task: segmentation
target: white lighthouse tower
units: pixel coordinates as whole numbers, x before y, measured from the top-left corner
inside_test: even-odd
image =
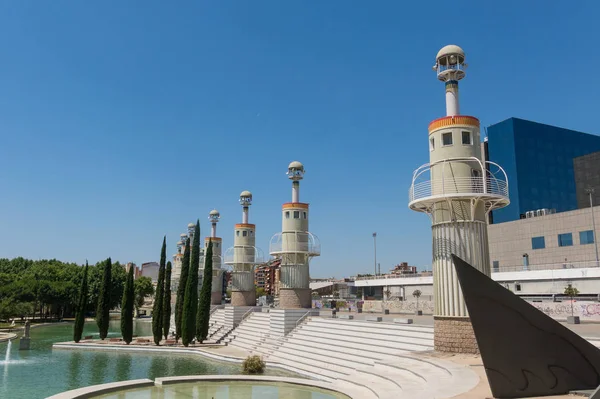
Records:
[[[211,305],[220,305],[222,301],[223,272],[222,267],[222,238],[217,237],[217,224],[220,218],[220,213],[214,208],[209,214],[208,218],[211,223],[211,232],[210,236],[205,238],[204,252],[200,263],[202,267],[200,271],[200,282],[204,275],[204,267],[206,260],[206,255],[209,243],[212,242],[212,252],[213,250],[212,262],[213,274],[211,288]]]
[[[300,203],[299,188],[305,172],[304,166],[298,161],[289,163],[287,175],[292,182],[292,201],[282,205],[282,232],[275,234],[272,238],[270,244],[270,255],[281,259],[280,280],[280,296],[279,307],[283,309],[311,308],[311,301],[309,263],[311,258],[320,255],[320,243],[317,237],[309,232],[309,203]]]
[[[234,242],[234,246],[227,250],[225,256],[225,263],[233,266],[231,278],[232,282],[231,305],[235,307],[256,306],[256,293],[254,281],[254,268],[256,264],[262,263],[262,251],[255,246],[255,240],[256,226],[249,223],[249,208],[252,203],[252,194],[248,191],[243,191],[240,195],[239,202],[243,209],[242,222],[235,225]]]
[[[487,214],[492,210],[509,205],[507,176],[499,165],[481,159],[480,123],[477,118],[459,114],[458,82],[465,77],[466,64],[464,51],[456,45],[447,45],[438,52],[434,69],[439,80],[445,82],[446,100],[446,116],[432,121],[429,125],[429,140],[430,162],[420,167],[414,172],[409,194],[409,207],[413,210],[428,214],[432,220],[434,293],[434,339],[435,349],[440,351],[474,353],[478,350],[462,293],[450,255],[455,254],[468,262],[483,273],[490,275],[490,265],[487,230]]]

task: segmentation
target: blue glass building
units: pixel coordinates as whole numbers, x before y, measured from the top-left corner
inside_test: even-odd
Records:
[[[495,224],[519,219],[528,211],[546,208],[559,212],[577,209],[577,202],[573,158],[595,152],[600,150],[600,136],[585,133],[515,118],[511,118],[487,127],[489,161],[498,163],[507,173],[509,185],[510,206],[493,211],[492,219]]]

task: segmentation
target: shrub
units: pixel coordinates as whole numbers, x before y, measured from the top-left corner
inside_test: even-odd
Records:
[[[244,373],[251,374],[262,374],[266,366],[265,362],[264,362],[260,356],[256,355],[252,355],[247,357],[242,363]]]

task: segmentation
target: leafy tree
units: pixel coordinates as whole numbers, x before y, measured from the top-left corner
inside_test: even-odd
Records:
[[[202,288],[200,294],[196,320],[197,321],[196,328],[196,338],[201,343],[206,339],[208,335],[211,300],[212,282],[213,266],[212,268],[213,258],[212,242],[209,238],[208,246],[206,250]]]
[[[171,282],[172,266],[171,261],[167,262],[165,280],[165,287],[163,301],[162,318],[163,316],[163,335],[167,340],[170,327],[171,307]]]
[[[127,345],[132,341],[133,333],[133,317],[135,293],[134,282],[134,267],[131,266],[127,276],[127,279],[124,290],[121,308],[121,333],[124,341]]]
[[[256,287],[256,297],[258,298],[262,296],[266,295],[266,290],[262,287]]]
[[[86,261],[85,267],[81,284],[79,295],[76,318],[74,326],[74,340],[77,344],[81,339],[83,331],[85,319],[85,312],[87,303],[88,289],[88,262]]]
[[[188,276],[190,259],[190,240],[191,239],[187,238],[185,245],[184,253],[181,265],[181,270],[179,282],[177,292],[176,307],[175,312],[176,334],[176,340],[180,339],[182,332],[182,317],[184,302],[186,288]]]
[[[103,269],[104,272],[98,302],[96,316],[96,320],[99,330],[100,339],[104,340],[107,337],[109,324],[110,299],[111,285],[111,275],[112,267],[111,258],[108,258],[105,263]]]
[[[146,276],[142,276],[134,280],[135,300],[136,313],[139,314],[139,310],[144,304],[146,298],[154,295],[154,289],[151,278]]]
[[[182,344],[187,347],[194,337],[196,328],[196,314],[198,306],[198,275],[200,252],[200,228],[199,221],[198,219],[194,232],[190,263],[186,285],[185,295],[182,316]]]
[[[121,303],[124,290],[124,286],[127,276],[125,269],[120,262],[111,263],[111,279],[109,299],[108,300],[110,310],[118,307]],[[95,267],[90,267],[88,284],[89,290],[89,300],[90,308],[94,309],[97,307],[103,279],[104,267],[107,261],[98,262]]]
[[[577,288],[573,287],[571,283],[570,283],[565,287],[564,294],[570,298],[571,302],[571,308],[572,318],[574,315],[574,297],[578,296],[579,292]]]
[[[165,272],[166,254],[166,235],[163,240],[159,268],[157,285],[152,314],[152,327],[155,345],[159,345],[162,335],[163,321],[162,317],[164,289]]]
[[[418,312],[419,308],[419,299],[422,294],[422,292],[421,291],[417,289],[411,294],[416,298],[417,302],[416,305],[417,307],[416,309]]]

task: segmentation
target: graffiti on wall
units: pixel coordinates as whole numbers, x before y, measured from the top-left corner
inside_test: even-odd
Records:
[[[572,314],[571,301],[565,301],[561,302],[531,302],[529,303],[549,316],[558,319],[565,319]],[[578,316],[582,319],[600,321],[600,303],[592,302],[574,301],[573,306],[573,315]]]
[[[390,313],[414,313],[417,309],[417,301],[383,301],[369,300],[364,302],[363,307],[363,312],[382,312],[386,309],[388,309]],[[418,310],[423,311],[423,314],[433,314],[433,301],[421,300],[418,303]]]

